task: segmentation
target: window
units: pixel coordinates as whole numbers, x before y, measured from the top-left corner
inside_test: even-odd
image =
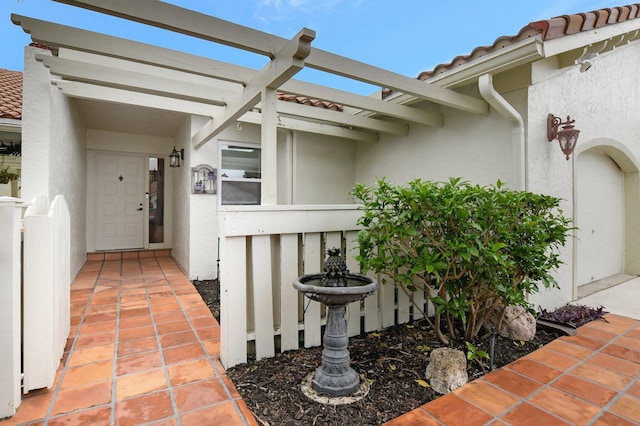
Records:
[[[220,159],[221,164],[219,170],[220,192],[221,205],[259,205],[261,201],[261,152],[260,148],[251,145],[233,144],[221,144]]]
[[[156,157],[149,157],[149,187],[148,191],[149,203],[149,243],[164,243],[164,217],[165,209],[164,172],[164,159]]]

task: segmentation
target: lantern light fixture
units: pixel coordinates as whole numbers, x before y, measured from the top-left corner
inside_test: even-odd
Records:
[[[557,138],[561,149],[565,155],[567,160],[569,160],[570,156],[573,152],[577,143],[580,130],[575,129],[574,125],[575,120],[572,120],[569,115],[564,123],[562,119],[552,114],[548,114],[547,125],[547,133],[548,141],[550,142]],[[558,130],[559,126],[563,126],[561,130]]]
[[[184,149],[180,149],[180,151],[176,151],[175,145],[173,149],[173,150],[169,156],[169,163],[170,167],[180,167],[180,159],[184,160]]]

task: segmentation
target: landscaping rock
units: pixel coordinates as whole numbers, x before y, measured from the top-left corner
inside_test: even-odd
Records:
[[[462,351],[450,348],[437,348],[430,352],[430,361],[426,369],[425,375],[432,389],[441,394],[445,394],[462,386],[468,382],[467,365],[466,355]]]
[[[536,321],[534,316],[528,312],[521,306],[506,306],[504,317],[500,329],[496,332],[501,336],[513,340],[528,341],[532,340],[536,334]],[[485,322],[485,327],[490,330],[495,331],[499,321],[503,305],[499,305],[494,308],[494,311]]]

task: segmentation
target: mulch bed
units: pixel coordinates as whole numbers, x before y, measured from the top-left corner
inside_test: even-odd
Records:
[[[397,326],[377,332],[350,338],[349,343],[353,368],[370,384],[370,392],[363,400],[347,405],[335,406],[323,405],[310,400],[302,393],[300,386],[304,378],[320,365],[322,347],[285,352],[261,361],[250,360],[246,363],[226,370],[242,397],[259,422],[266,425],[377,425],[393,419],[440,396],[430,388],[423,386],[426,367],[430,350],[443,346],[424,320]],[[558,337],[556,332],[539,329],[534,339],[529,342],[512,341],[498,336],[495,341],[494,358],[495,369],[505,365],[539,348]],[[215,286],[208,282],[201,281],[194,284],[214,314],[219,313],[219,308]],[[470,381],[482,376],[488,368],[483,369],[477,361],[469,361],[467,370]],[[489,338],[473,342],[477,349],[489,352]],[[464,341],[453,342],[452,347],[467,352]]]

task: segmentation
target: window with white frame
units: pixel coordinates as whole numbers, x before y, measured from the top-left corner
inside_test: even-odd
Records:
[[[219,172],[220,192],[219,190],[220,201],[222,205],[259,205],[261,201],[261,151],[259,146],[246,144],[232,143],[221,143],[220,148],[220,163]]]

